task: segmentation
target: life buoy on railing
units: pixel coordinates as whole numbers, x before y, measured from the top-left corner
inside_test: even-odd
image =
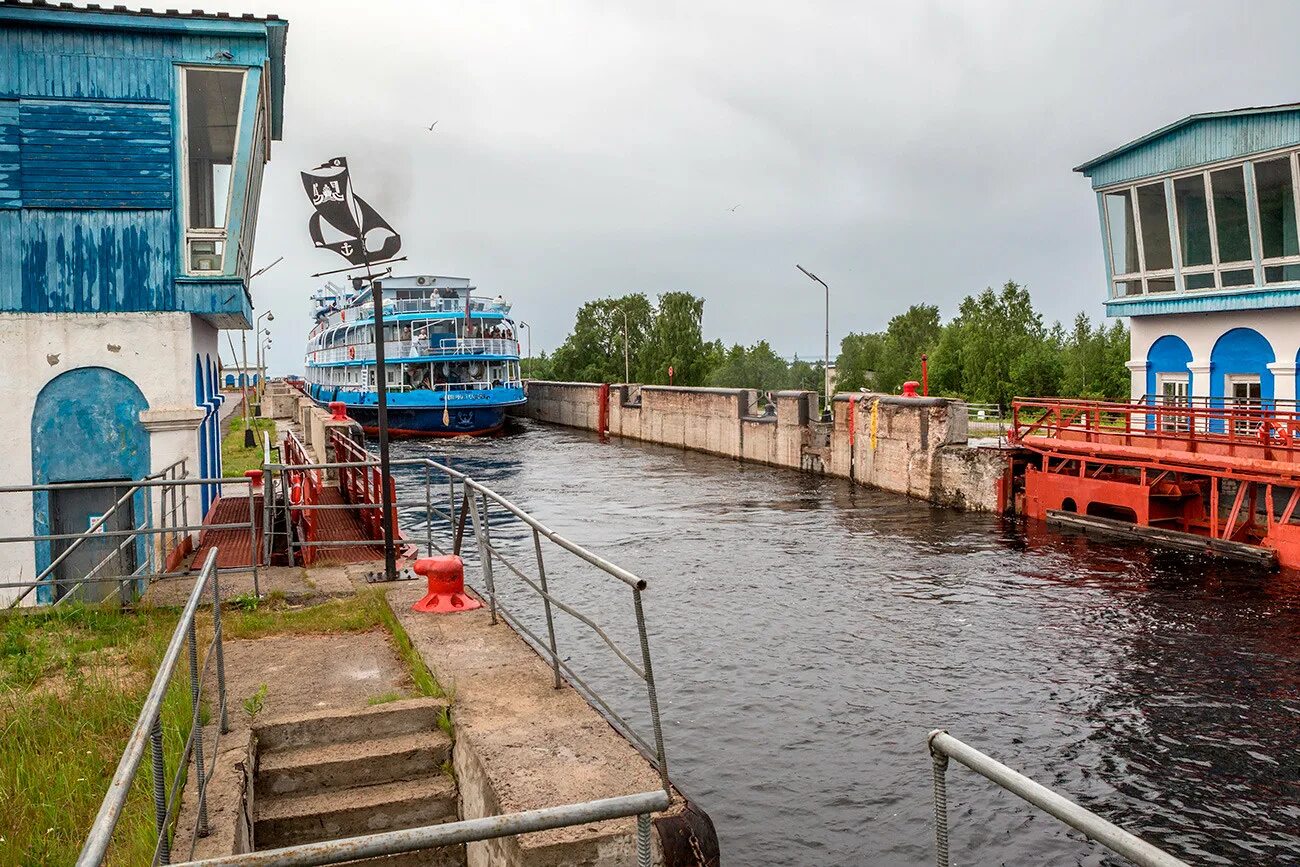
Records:
[[[355,359],[356,354],[356,350],[354,346],[349,346],[348,351],[348,355],[349,359]]]

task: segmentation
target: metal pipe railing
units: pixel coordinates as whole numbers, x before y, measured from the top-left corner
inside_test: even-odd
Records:
[[[219,734],[228,731],[225,682],[220,619],[221,598],[215,548],[204,563],[177,624],[105,796],[76,863],[80,867],[98,867],[104,859],[147,745],[152,747],[152,778],[158,839],[156,851],[160,863],[169,863],[169,833],[181,781],[191,754],[196,758],[194,772],[200,820],[206,811],[206,782],[211,770],[204,765],[201,742],[200,695],[201,686],[195,618],[201,599],[210,586],[213,604],[214,636],[207,654],[215,653],[218,682]],[[191,728],[169,799],[166,790],[161,721],[162,704],[183,649],[188,644],[190,682]],[[212,752],[214,768],[217,752]]]
[[[185,863],[177,867],[309,867],[349,862],[553,829],[634,816],[638,817],[636,842],[638,863],[649,865],[651,854],[649,814],[667,809],[671,800],[664,791],[653,791],[580,803],[394,831]]]
[[[1144,867],[1189,867],[1185,862],[1161,850],[955,738],[942,729],[929,733],[927,744],[933,761],[935,826],[937,863],[940,867],[949,867],[949,843],[947,819],[946,773],[949,757],[1111,850]]]

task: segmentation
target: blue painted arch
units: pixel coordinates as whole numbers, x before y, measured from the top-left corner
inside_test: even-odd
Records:
[[[133,380],[115,371],[97,366],[69,370],[48,382],[37,396],[31,420],[32,474],[33,485],[78,481],[139,480],[150,472],[150,436],[140,419],[140,413],[148,409],[148,402]],[[33,494],[34,535],[48,535],[52,526],[49,493],[39,492]],[[46,542],[36,545],[36,571],[44,570],[51,562],[51,544]],[[50,588],[38,588],[38,602],[54,601]],[[136,505],[137,510],[144,508],[143,495]]]
[[[1210,396],[1212,405],[1221,406],[1227,393],[1226,382],[1228,377],[1234,375],[1253,375],[1259,377],[1261,400],[1267,405],[1274,397],[1274,374],[1268,367],[1276,358],[1273,348],[1266,338],[1254,329],[1241,327],[1229,330],[1218,338],[1211,353],[1210,363]]]
[[[225,376],[225,386],[231,388],[235,387],[236,381],[235,374],[231,373],[227,373]]]
[[[1188,366],[1192,360],[1192,353],[1187,343],[1180,337],[1173,335],[1164,335],[1155,341],[1148,349],[1145,393],[1154,399],[1159,399],[1158,375],[1164,373],[1173,373],[1186,374],[1188,378],[1188,395],[1194,394],[1191,374]]]

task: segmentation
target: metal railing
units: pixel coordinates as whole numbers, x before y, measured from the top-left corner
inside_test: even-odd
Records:
[[[196,824],[192,840],[207,835],[207,782],[216,766],[220,736],[229,731],[221,623],[221,595],[215,549],[210,552],[203,565],[167,647],[158,670],[103,801],[76,862],[79,867],[97,867],[103,862],[148,744],[151,756],[151,773],[156,841],[152,864],[170,864],[173,823],[192,760],[196,795]],[[164,700],[184,646],[187,646],[190,702],[189,731],[169,789],[164,751],[162,716]],[[211,767],[205,763],[200,697],[208,659],[216,659],[218,732],[211,747]],[[200,661],[195,616],[203,596],[211,589],[213,609],[213,637]]]
[[[301,867],[345,863],[565,827],[570,827],[632,816],[637,816],[636,850],[638,867],[650,867],[652,858],[650,813],[666,810],[671,800],[664,791],[653,791],[580,803],[374,834],[186,863],[180,867]]]
[[[466,530],[471,530],[483,584],[466,583],[487,602],[491,620],[505,619],[551,667],[557,690],[566,679],[651,761],[667,791],[669,783],[657,694],[644,611],[643,595],[647,581],[560,535],[506,498],[457,470],[427,458],[392,460],[389,466],[413,468],[424,473],[424,539],[404,538],[399,544],[416,545],[422,542],[427,554],[462,554]],[[543,540],[617,580],[631,596],[639,649],[628,653],[595,620],[553,595],[543,551]],[[609,701],[575,671],[560,650],[555,628],[555,613],[558,609],[595,635],[644,686],[652,732],[649,740],[612,707]],[[265,466],[267,474],[281,474],[287,480],[297,473],[334,470],[355,490],[357,478],[372,493],[378,490],[378,481],[366,473],[375,473],[380,465],[368,453],[336,431],[332,443],[334,453],[367,459],[321,463],[280,464]],[[497,586],[498,566],[517,579],[521,587],[537,598],[545,622],[546,636],[540,636],[504,605]],[[520,529],[530,545],[525,555],[509,554],[494,533],[508,524]],[[345,540],[295,542],[298,548],[375,546],[374,537]],[[377,495],[338,507],[374,511],[381,507]],[[291,521],[294,510],[307,513],[334,505],[290,503],[286,505]],[[451,537],[448,546],[435,542],[435,517]],[[525,559],[532,560],[532,575],[521,566]]]
[[[950,867],[947,813],[946,776],[949,757],[1111,850],[1144,867],[1189,867],[1186,863],[1157,848],[1088,810],[1017,772],[941,730],[935,730],[928,735],[927,744],[933,763],[933,770],[936,859],[938,867]]]
[[[102,481],[0,486],[0,494],[43,494],[98,489],[126,489],[103,514],[90,521],[87,529],[77,533],[48,533],[0,537],[0,545],[26,543],[42,544],[70,542],[29,580],[0,581],[0,590],[22,590],[6,606],[16,608],[34,591],[44,588],[53,589],[55,606],[75,597],[77,590],[88,585],[116,584],[119,591],[130,582],[190,577],[190,572],[167,569],[167,560],[189,534],[215,530],[247,530],[249,534],[254,591],[260,594],[255,495],[251,482],[247,477],[191,478],[183,475],[183,461],[175,473],[176,464],[138,481]],[[248,521],[190,524],[186,489],[219,485],[246,485],[248,506]],[[103,558],[81,575],[56,577],[56,570],[78,547],[113,539],[120,539]],[[132,508],[139,502],[141,515],[133,518],[130,529],[109,529],[111,518],[130,504]],[[128,574],[114,574],[127,551],[143,546],[144,555]],[[155,496],[162,505],[156,515],[154,508]]]

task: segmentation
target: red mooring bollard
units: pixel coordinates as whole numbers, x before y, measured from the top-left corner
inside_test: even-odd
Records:
[[[263,486],[263,471],[259,469],[246,470],[244,475],[251,480],[251,489],[253,496],[261,495]]]
[[[345,404],[340,401],[334,401],[327,404],[332,414],[331,421],[347,421],[348,417]]]
[[[427,594],[412,606],[412,611],[444,613],[473,610],[482,607],[482,603],[464,593],[463,562],[459,556],[451,555],[419,559],[413,565],[413,571],[427,578]]]
[[[915,398],[920,396],[917,390],[919,385],[918,381],[908,381],[903,384],[903,390],[901,396]]]

